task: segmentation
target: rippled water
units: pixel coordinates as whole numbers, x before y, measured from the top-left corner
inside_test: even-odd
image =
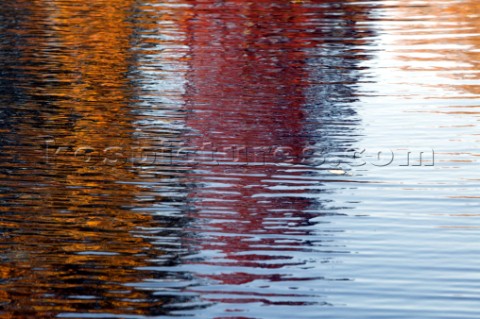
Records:
[[[89,2],[70,0],[3,0],[0,12],[0,318],[142,318],[146,317],[241,318],[429,318],[478,318],[480,314],[480,243],[478,147],[480,139],[480,5],[476,0],[386,1],[286,1],[100,0]]]

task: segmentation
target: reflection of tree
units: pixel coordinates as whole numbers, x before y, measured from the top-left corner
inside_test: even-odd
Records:
[[[335,251],[335,244],[324,238],[320,239],[313,234],[313,218],[330,212],[314,197],[324,191],[320,186],[314,172],[300,165],[304,147],[333,135],[338,138],[341,129],[316,136],[310,130],[323,126],[322,120],[314,117],[322,113],[318,109],[339,107],[339,99],[346,103],[355,91],[351,86],[358,77],[353,76],[358,52],[348,52],[350,46],[363,43],[360,29],[356,29],[355,20],[365,18],[365,8],[354,5],[338,8],[323,6],[319,2],[293,3],[282,1],[255,2],[225,1],[221,2],[196,4],[189,24],[190,70],[188,74],[189,86],[186,96],[189,113],[187,123],[196,133],[188,138],[191,148],[221,152],[235,147],[239,151],[284,147],[294,159],[284,166],[271,152],[261,161],[248,162],[242,154],[226,163],[227,156],[218,155],[220,164],[199,162],[197,173],[190,174],[191,180],[199,186],[190,193],[197,212],[191,214],[198,220],[198,240],[193,244],[208,257],[191,261],[192,264],[213,265],[216,271],[198,273],[224,286],[213,292],[222,296],[211,300],[226,302],[260,302],[268,304],[303,304],[309,302],[311,296],[289,292],[283,296],[297,301],[274,301],[279,295],[266,293],[261,295],[246,292],[235,285],[272,284],[276,282],[290,282],[298,287],[303,280],[320,279],[308,276],[308,272],[290,274],[289,267],[305,267],[308,262],[299,258],[326,246]],[[335,65],[321,65],[317,56],[323,45],[326,62],[335,61]],[[344,127],[352,124],[345,119],[348,115],[348,111],[333,119],[344,123]],[[324,77],[314,69],[328,69]],[[330,259],[326,253],[322,258]]]
[[[109,1],[38,1],[30,2],[6,1],[7,14],[0,18],[10,21],[2,31],[7,36],[0,46],[0,51],[9,53],[4,59],[6,67],[0,77],[2,102],[9,103],[1,115],[3,134],[0,174],[2,185],[0,213],[1,258],[0,314],[14,318],[37,318],[52,317],[61,312],[95,312],[149,314],[161,314],[160,308],[170,297],[158,298],[145,291],[133,288],[133,284],[155,275],[135,269],[149,264],[146,260],[163,254],[148,242],[131,232],[140,227],[160,226],[149,214],[132,211],[131,206],[143,207],[135,201],[145,191],[134,183],[118,183],[135,181],[138,177],[131,164],[123,159],[113,165],[102,164],[106,147],[119,146],[127,149],[133,145],[133,121],[129,102],[132,96],[128,74],[131,62],[130,45],[133,26],[128,20],[134,9],[134,1],[127,0]],[[74,151],[82,147],[92,151],[92,162],[86,163],[82,157],[74,157]],[[47,151],[43,135],[52,140]],[[150,193],[151,201],[161,201],[158,195]],[[50,163],[45,163],[45,152],[49,152]]]
[[[355,27],[355,19],[362,19],[365,8],[352,4],[347,8],[318,1],[218,1],[210,3],[189,1],[150,6],[133,0],[67,1],[6,1],[1,13],[3,37],[0,44],[1,60],[5,65],[0,76],[1,101],[9,105],[0,114],[2,141],[0,228],[2,255],[0,259],[0,314],[14,318],[31,317],[51,317],[64,312],[158,315],[174,310],[175,304],[190,299],[167,292],[161,297],[135,287],[153,288],[155,281],[169,276],[178,286],[189,286],[180,273],[140,271],[143,266],[176,265],[182,261],[185,220],[198,218],[198,225],[207,228],[191,234],[193,244],[186,249],[218,250],[227,257],[211,262],[217,267],[241,266],[251,271],[206,276],[222,283],[236,285],[262,280],[273,282],[312,280],[305,274],[289,277],[284,275],[286,267],[301,266],[306,262],[292,255],[314,252],[319,244],[336,251],[335,243],[323,238],[317,240],[309,227],[320,208],[324,214],[332,213],[305,194],[324,191],[313,185],[318,182],[311,173],[270,162],[262,166],[201,165],[195,174],[183,168],[150,162],[139,173],[126,161],[101,166],[105,148],[115,146],[127,148],[137,143],[154,152],[165,139],[175,149],[184,137],[197,150],[206,142],[218,147],[242,146],[259,147],[285,146],[300,160],[303,147],[322,138],[309,136],[311,115],[304,106],[323,97],[316,90],[308,91],[313,86],[311,69],[318,61],[312,57],[320,45],[332,43],[345,50],[361,42],[360,30]],[[186,178],[205,187],[190,189],[195,210],[186,217],[169,217],[173,209],[182,212],[188,208],[183,193]],[[358,57],[352,52],[348,63],[334,66],[330,80],[342,82]],[[171,84],[183,76],[184,69],[175,69],[186,60],[190,65],[185,101],[180,100],[178,84]],[[181,105],[187,103],[187,124],[202,136],[181,136],[175,125],[184,120]],[[348,99],[353,91],[342,84],[334,84],[326,92]],[[95,164],[74,156],[74,151],[85,146]],[[187,45],[190,49],[188,58],[179,54]],[[275,302],[271,294],[261,300],[265,303]],[[43,136],[51,138],[48,151]],[[45,152],[50,155],[51,163],[45,163]],[[272,270],[261,275],[257,269]],[[188,34],[184,44],[181,35]]]

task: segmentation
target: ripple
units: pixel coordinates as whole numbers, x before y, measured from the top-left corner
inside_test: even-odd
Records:
[[[478,318],[478,235],[478,159],[480,28],[475,0],[395,1],[282,1],[100,0],[90,4],[74,0],[5,1],[0,16],[0,202],[0,316],[15,318],[145,318],[149,317],[242,318],[278,318],[295,311],[294,318]]]

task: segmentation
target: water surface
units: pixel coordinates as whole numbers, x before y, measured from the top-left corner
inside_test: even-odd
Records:
[[[296,318],[479,318],[480,286],[478,195],[480,176],[478,170],[480,28],[479,5],[474,0],[396,1],[163,1],[103,0],[87,3],[71,0],[4,1],[0,10],[0,318],[144,318],[148,317],[239,318],[279,318],[287,314]]]

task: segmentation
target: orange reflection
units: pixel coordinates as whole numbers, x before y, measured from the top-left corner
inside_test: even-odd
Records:
[[[142,280],[135,268],[146,265],[146,256],[152,254],[161,255],[151,244],[131,233],[135,228],[152,226],[153,221],[151,215],[138,213],[128,209],[143,190],[136,185],[117,182],[135,180],[136,176],[131,164],[123,157],[110,166],[104,162],[109,147],[127,147],[134,144],[131,108],[128,104],[132,97],[128,74],[132,58],[130,50],[133,25],[128,21],[136,2],[132,0],[86,1],[54,1],[17,2],[11,9],[21,27],[7,30],[20,40],[4,44],[6,50],[19,56],[15,71],[28,77],[29,84],[24,86],[20,80],[8,79],[16,85],[22,85],[19,91],[10,92],[14,99],[25,97],[26,105],[20,100],[11,110],[20,116],[8,117],[8,126],[15,130],[11,140],[6,139],[3,157],[7,161],[0,174],[5,190],[2,194],[0,227],[6,234],[1,243],[3,260],[0,264],[0,273],[5,281],[0,290],[1,316],[5,318],[48,318],[62,312],[68,312],[149,313],[164,302],[150,296],[148,292],[136,290],[128,285]],[[45,163],[46,152],[50,162]],[[48,140],[49,148],[44,147]]]
[[[476,0],[468,0],[459,2],[453,1],[441,4],[426,2],[419,6],[413,5],[415,1],[405,1],[395,10],[393,17],[403,23],[397,34],[403,38],[397,44],[407,47],[400,56],[410,63],[402,68],[420,71],[436,71],[439,75],[457,80],[447,85],[437,85],[448,89],[455,88],[474,95],[480,94],[480,87],[476,82],[480,77],[480,36],[480,20],[478,16],[480,5]],[[413,17],[418,17],[418,22],[412,22]],[[461,112],[458,114],[470,114]]]

